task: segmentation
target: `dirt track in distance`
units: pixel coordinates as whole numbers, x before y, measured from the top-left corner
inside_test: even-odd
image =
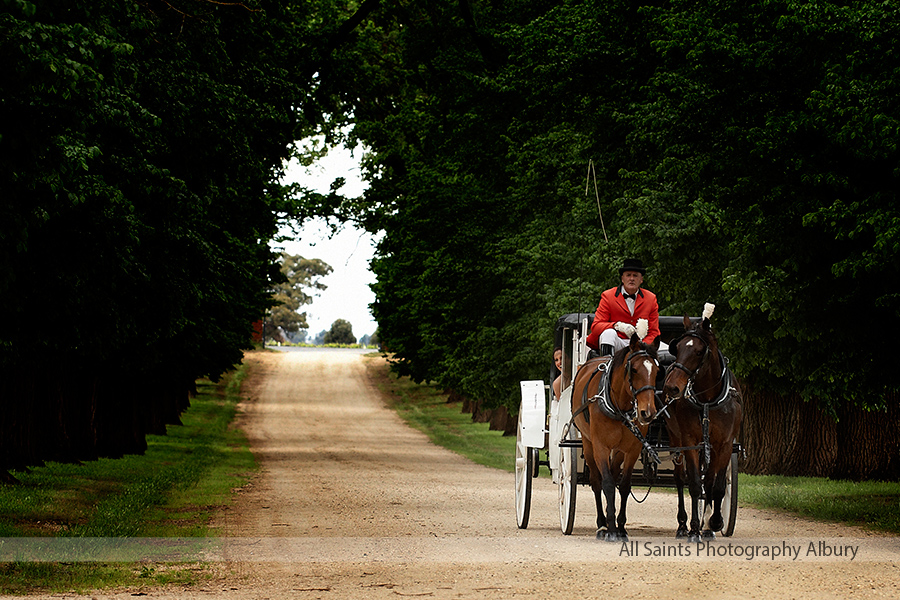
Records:
[[[735,536],[722,538],[703,549],[674,540],[676,497],[669,491],[653,491],[642,505],[629,501],[629,533],[635,545],[608,544],[594,540],[595,510],[589,488],[579,488],[574,533],[566,537],[559,531],[556,488],[546,476],[535,481],[530,524],[527,530],[516,529],[513,474],[479,466],[428,441],[424,435],[407,427],[385,404],[369,375],[383,366],[383,360],[352,351],[307,349],[284,352],[252,352],[246,357],[253,370],[245,385],[240,421],[263,468],[254,480],[236,493],[236,503],[218,517],[217,528],[231,541],[230,562],[209,563],[210,581],[188,589],[140,590],[148,598],[299,599],[395,599],[399,597],[529,599],[607,597],[632,598],[759,598],[763,599],[900,598],[900,545],[896,538],[832,524],[822,524],[777,513],[739,507]],[[92,598],[131,598],[135,590],[86,595]],[[835,554],[838,548],[856,557],[817,556],[823,550]],[[797,547],[797,559],[772,554]]]

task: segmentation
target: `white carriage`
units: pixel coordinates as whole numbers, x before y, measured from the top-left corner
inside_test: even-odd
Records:
[[[561,391],[559,399],[553,396],[551,385],[555,374],[551,376],[550,383],[540,380],[522,381],[515,461],[515,493],[517,524],[520,529],[527,528],[530,514],[533,484],[538,480],[541,465],[549,467],[551,479],[558,489],[558,506],[561,531],[568,536],[573,530],[578,486],[590,484],[582,451],[581,434],[571,421],[571,398],[575,374],[588,359],[591,351],[586,342],[594,315],[586,313],[573,313],[560,316],[555,333],[555,345],[562,348]],[[667,487],[674,487],[674,461],[678,459],[679,449],[670,448],[664,419],[660,418],[652,424],[647,439],[661,461],[658,465],[648,457],[646,450],[636,465],[632,480],[634,484]],[[726,477],[726,491],[721,513],[726,521],[722,534],[730,537],[734,531],[737,507],[737,479],[740,445],[736,442]],[[683,333],[683,319],[679,317],[660,317],[661,338],[665,342]],[[666,364],[675,359],[663,351],[660,355],[661,370],[657,388],[661,390]],[[662,392],[657,390],[658,404],[662,407]]]

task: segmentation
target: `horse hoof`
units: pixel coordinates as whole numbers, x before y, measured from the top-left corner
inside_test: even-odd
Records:
[[[678,529],[676,532],[675,538],[678,539],[684,539],[688,537],[688,533],[686,529]]]
[[[621,535],[615,532],[607,532],[606,534],[605,541],[609,543],[615,543],[621,541],[619,540],[626,541]]]
[[[705,540],[714,540],[716,539],[716,535],[713,531],[709,530],[705,530],[702,534],[702,539]]]
[[[688,535],[688,539],[689,543],[700,543],[701,539],[701,538],[700,534],[696,533],[692,533]]]
[[[608,542],[627,541],[627,536],[620,536],[617,532],[613,531],[611,532],[605,529],[599,529],[596,534],[596,539],[600,541]]]

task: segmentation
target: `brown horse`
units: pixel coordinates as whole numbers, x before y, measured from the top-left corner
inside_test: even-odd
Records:
[[[609,541],[627,541],[626,524],[626,502],[631,489],[631,474],[643,447],[634,431],[640,431],[640,436],[645,436],[650,423],[656,415],[654,383],[658,372],[657,345],[649,346],[641,342],[638,334],[633,334],[628,347],[623,348],[612,357],[595,358],[586,362],[576,374],[572,399],[573,421],[582,434],[582,447],[597,508],[597,538]],[[617,480],[621,499],[621,506],[616,520],[615,495]],[[606,512],[603,511],[602,496],[606,498]]]
[[[684,317],[685,334],[670,343],[669,352],[676,357],[676,362],[668,368],[663,389],[669,398],[675,400],[667,422],[672,448],[681,448],[682,461],[676,460],[675,475],[679,498],[677,539],[686,537],[692,542],[715,538],[715,532],[722,530],[724,523],[721,507],[726,488],[726,473],[742,421],[742,406],[739,386],[727,366],[727,362],[720,351],[709,320],[714,306],[708,304],[700,322],[693,326],[688,316]],[[712,503],[712,514],[708,522],[701,524],[698,508],[701,494],[705,496],[707,509]],[[684,498],[684,484],[688,485],[692,505],[691,522],[688,530]],[[701,535],[701,525],[706,526]]]

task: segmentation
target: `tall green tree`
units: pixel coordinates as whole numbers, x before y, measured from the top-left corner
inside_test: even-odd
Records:
[[[357,340],[352,331],[352,325],[347,321],[343,319],[337,319],[331,326],[331,328],[324,334],[323,343],[328,344],[355,344]]]
[[[295,333],[302,329],[308,329],[307,316],[305,312],[298,312],[301,307],[311,303],[314,298],[306,290],[314,294],[328,288],[320,280],[332,272],[332,268],[320,259],[308,259],[282,252],[280,259],[280,271],[285,281],[275,284],[273,298],[276,303],[267,313],[265,321],[265,333],[267,338],[285,341],[290,333]]]
[[[584,198],[584,172],[590,158],[596,158],[605,205],[617,188],[608,182],[619,166],[626,131],[612,116],[629,102],[623,93],[639,85],[621,77],[636,68],[635,50],[621,51],[634,19],[625,3],[599,7],[578,4],[532,3],[500,7],[463,2],[458,5],[422,5],[375,16],[374,23],[403,33],[386,38],[382,78],[375,80],[378,88],[359,93],[354,134],[373,149],[370,187],[360,211],[363,224],[386,231],[373,267],[378,277],[373,311],[382,329],[382,340],[396,357],[398,370],[419,380],[430,379],[492,405],[515,405],[518,381],[544,369],[555,320],[562,312],[592,311],[599,289],[627,248],[602,240],[595,196]],[[364,101],[390,95],[393,103]]]
[[[735,3],[677,2],[647,10],[653,46],[662,62],[647,85],[647,96],[629,118],[655,166],[634,175],[642,188],[631,191],[632,200],[664,218],[634,219],[633,230],[647,233],[677,219],[699,226],[696,236],[715,244],[691,252],[696,274],[712,283],[703,291],[731,311],[722,328],[737,370],[768,388],[795,392],[832,410],[847,401],[874,408],[881,405],[888,389],[896,384],[885,370],[878,368],[880,351],[874,346],[858,343],[860,333],[874,328],[848,326],[848,322],[887,323],[899,316],[897,239],[900,232],[897,165],[900,160],[897,139],[889,133],[900,127],[900,102],[893,92],[899,82],[890,49],[900,36],[900,13],[879,3]],[[665,267],[688,267],[679,256],[660,256]]]
[[[52,455],[74,456],[140,447],[142,427],[174,420],[196,375],[219,373],[235,361],[280,274],[268,245],[280,217],[333,216],[383,233],[373,265],[380,337],[402,373],[434,382],[491,406],[517,406],[517,382],[546,372],[555,318],[565,312],[593,312],[600,290],[614,283],[621,258],[637,255],[650,265],[646,280],[668,314],[696,313],[712,300],[722,344],[746,384],[755,447],[780,447],[762,433],[788,430],[794,414],[808,415],[822,441],[789,433],[790,445],[826,456],[829,473],[864,472],[860,465],[838,464],[853,439],[873,439],[860,462],[900,474],[900,454],[855,407],[883,411],[887,440],[900,438],[898,394],[879,341],[898,316],[898,84],[893,54],[900,37],[899,15],[890,3],[766,1],[568,2],[304,2],[32,3],[8,0],[0,17],[0,59],[13,67],[0,84],[4,99],[0,161],[0,308],[13,325],[0,332],[2,398],[21,398],[1,427],[2,467]],[[328,143],[363,143],[369,188],[362,198],[341,198],[339,180],[327,194],[279,184],[284,157],[304,153],[292,142],[321,133]],[[163,406],[141,400],[130,407],[88,390],[111,390],[134,376],[162,385]],[[74,381],[59,400],[50,388],[29,392],[41,360],[64,367],[58,380]],[[134,427],[91,421],[93,415],[122,414]],[[25,422],[68,424],[37,437]],[[37,438],[60,440],[54,448],[36,448]],[[783,407],[772,427],[765,413]]]

